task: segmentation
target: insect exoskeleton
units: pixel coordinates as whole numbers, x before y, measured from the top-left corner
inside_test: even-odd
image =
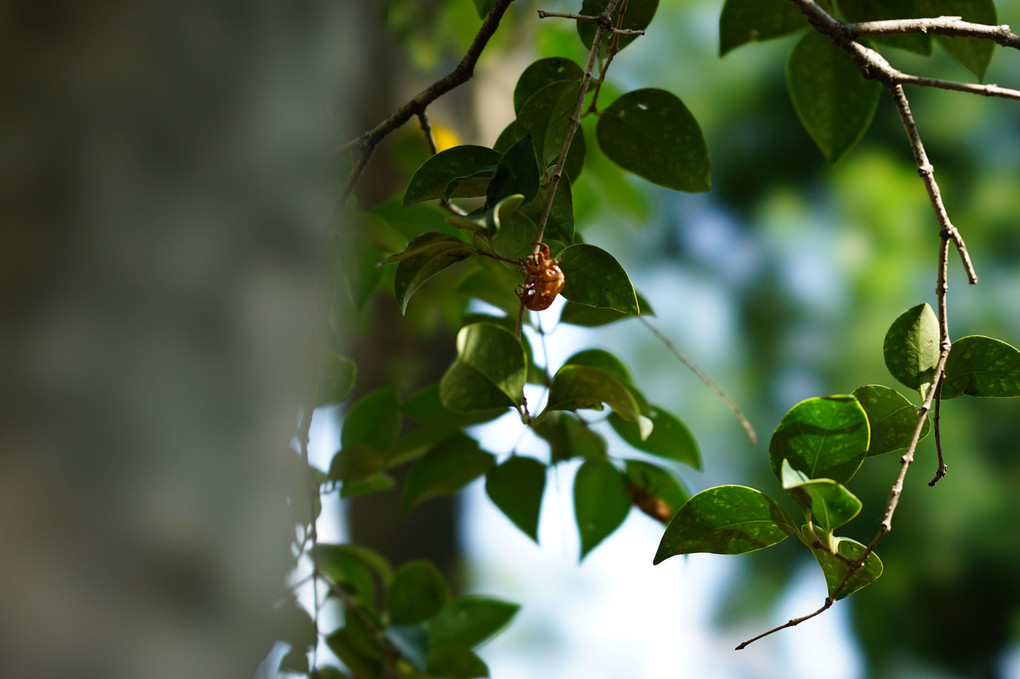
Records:
[[[537,248],[528,258],[522,261],[525,273],[525,281],[518,289],[516,293],[522,300],[526,308],[535,311],[540,311],[548,308],[563,288],[565,283],[565,275],[556,260],[552,258],[550,251],[547,245],[543,243],[536,243]]]

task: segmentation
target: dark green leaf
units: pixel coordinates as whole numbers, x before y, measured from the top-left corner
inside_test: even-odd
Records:
[[[340,355],[332,349],[323,349],[320,353],[320,378],[316,406],[320,406],[342,402],[349,395],[355,384],[357,371],[355,362],[350,359]]]
[[[545,234],[546,239],[558,240],[568,246],[574,241],[574,220],[571,185],[569,177],[562,177],[557,187],[547,222]],[[529,205],[522,208],[521,212],[535,222],[539,220],[547,202],[548,188],[540,191],[537,198]],[[575,138],[575,143],[584,138],[578,134]]]
[[[395,296],[402,313],[406,312],[407,303],[415,291],[434,275],[471,255],[475,250],[462,241],[449,235],[435,232],[426,232],[415,238],[405,251],[386,260],[386,263],[398,261],[394,284]]]
[[[377,492],[387,491],[395,487],[395,481],[390,475],[380,472],[378,472],[356,481],[345,482],[342,487],[340,493],[340,498],[345,499]]]
[[[618,3],[611,17],[612,25],[628,30],[645,30],[650,23],[658,6],[659,0],[630,0],[626,5],[626,10],[622,24],[619,24],[620,10],[624,3]],[[577,21],[576,25],[579,36],[586,48],[590,49],[594,41],[597,26],[591,21]],[[596,16],[602,13],[608,4],[608,0],[584,0],[580,14],[587,16]],[[637,38],[637,35],[619,35],[618,49],[623,48]],[[602,44],[607,45],[614,37],[610,35],[604,35]]]
[[[383,470],[387,465],[387,457],[385,452],[371,446],[359,443],[353,443],[335,453],[332,459],[327,476],[328,480],[346,484],[360,484]]]
[[[332,666],[319,666],[309,675],[310,679],[348,679],[347,675],[346,675],[337,668]]]
[[[318,544],[315,548],[315,556],[318,567],[324,577],[347,592],[354,602],[363,608],[374,609],[376,602],[376,588],[371,564],[359,553],[355,551],[348,545]],[[389,576],[389,567],[386,563],[385,576]]]
[[[637,315],[639,311],[637,297],[632,283],[628,275],[612,255],[596,246],[585,244],[568,246],[557,255],[558,262],[565,275],[565,284],[561,294],[568,300],[593,307],[612,309],[628,315]]]
[[[580,89],[580,83],[572,81],[559,81],[547,85],[530,97],[524,105],[518,115],[515,131],[517,139],[523,139],[529,135],[533,138],[536,155],[544,168],[558,159],[564,143],[570,119],[575,109]]]
[[[432,204],[417,204],[405,207],[399,200],[390,200],[371,207],[370,212],[380,217],[400,232],[405,238],[405,245],[391,251],[398,252],[406,247],[406,242],[425,231],[435,231],[457,236],[457,231],[446,224],[445,220],[449,213]]]
[[[641,414],[640,406],[631,389],[611,374],[599,369],[586,366],[572,365],[565,365],[555,374],[549,393],[548,403],[545,411],[587,409],[602,410],[604,402],[625,419],[637,422],[643,435],[647,437],[651,432],[653,423]]]
[[[583,76],[583,69],[570,59],[559,57],[553,57],[535,61],[524,70],[518,80],[513,94],[514,112],[519,113],[527,100],[540,90],[551,83],[563,81],[574,81],[579,82]]]
[[[986,69],[991,59],[995,46],[991,40],[937,35],[936,39],[943,48],[964,67],[976,75],[979,80],[983,80]],[[995,6],[993,0],[925,0],[931,16],[960,16],[966,21],[996,26],[998,20]]]
[[[536,162],[536,154],[532,139],[529,134],[512,146],[500,160],[486,193],[486,206],[492,207],[509,196],[516,194],[523,196],[523,200],[518,205],[531,203],[538,192],[540,181],[540,170]]]
[[[357,444],[365,445],[382,452],[387,451],[395,442],[400,425],[400,402],[395,390],[388,388],[374,391],[365,395],[345,414],[341,434],[341,446],[345,448]]]
[[[446,194],[446,187],[454,179],[467,176],[490,166],[494,170],[502,155],[490,148],[479,146],[463,145],[451,148],[433,155],[416,170],[409,183],[402,201],[405,207],[421,201],[444,198]]]
[[[478,16],[483,19],[487,17],[492,8],[495,4],[496,0],[473,0]]]
[[[560,318],[560,322],[587,327],[595,327],[608,324],[616,321],[633,317],[612,309],[595,308],[579,303],[568,301],[563,307]],[[640,292],[635,291],[641,315],[655,316],[650,305]]]
[[[881,86],[877,81],[863,79],[854,60],[826,37],[815,31],[809,31],[797,44],[791,53],[787,66],[787,85],[795,109],[804,127],[830,163],[834,163],[856,144],[869,127],[879,100]]]
[[[496,408],[486,411],[478,411],[470,413],[456,413],[444,407],[440,399],[439,384],[435,383],[417,393],[405,402],[402,407],[404,414],[409,418],[420,424],[450,431],[489,421],[501,415],[506,412],[505,408]]]
[[[860,386],[853,394],[864,409],[868,417],[871,434],[867,457],[900,450],[908,446],[918,420],[918,409],[899,393],[887,387],[879,385]],[[926,418],[919,438],[924,439],[929,433],[931,428],[930,421]]]
[[[493,149],[501,154],[505,152],[516,143],[516,119],[502,131],[493,145]]]
[[[460,646],[443,646],[429,650],[426,666],[429,674],[447,679],[467,679],[477,677],[489,677],[489,669],[481,659],[468,648]]]
[[[924,16],[919,0],[839,0],[839,6],[848,22],[857,22],[915,18]],[[872,38],[876,42],[903,49],[922,55],[929,55],[931,51],[931,38],[926,33],[877,36]]]
[[[947,360],[942,395],[943,399],[952,398],[963,394],[979,397],[1011,398],[1020,397],[1020,354],[1012,345],[985,336],[967,336],[954,341]]]
[[[599,146],[612,161],[621,167],[653,183],[675,190],[689,192],[704,192],[710,189],[710,176],[708,150],[703,134],[696,120],[680,99],[665,90],[649,88],[625,93],[600,114],[596,129]]]
[[[822,569],[826,582],[828,593],[831,598],[834,591],[849,570],[849,565],[845,559],[852,560],[860,556],[865,550],[865,546],[860,543],[848,538],[834,538],[836,550],[846,559],[838,557],[826,548],[812,548],[812,552]],[[882,575],[883,565],[877,554],[870,553],[864,564],[850,579],[845,587],[833,599],[839,600],[872,583]]]
[[[465,198],[485,196],[494,177],[496,166],[489,165],[468,175],[452,178],[446,186],[443,197],[448,200],[455,198]]]
[[[514,456],[502,464],[489,470],[486,479],[486,492],[495,505],[523,532],[537,543],[538,539],[537,534],[542,498],[545,486],[547,467],[537,460],[527,457]]]
[[[444,407],[455,412],[472,412],[521,403],[527,373],[526,356],[520,341],[508,330],[494,323],[475,323],[461,328],[457,340],[458,357],[440,381],[440,399]]]
[[[573,413],[553,411],[544,414],[533,426],[535,433],[547,441],[550,446],[553,464],[576,457],[597,458],[604,457],[607,449],[605,440],[585,424]]]
[[[914,307],[906,311],[895,320],[885,336],[883,351],[886,367],[896,379],[911,389],[918,389],[924,394],[930,385],[934,370],[939,358],[940,350],[938,319],[931,307],[926,303]]]
[[[518,604],[482,597],[459,597],[450,601],[442,611],[424,624],[427,634],[430,649],[453,645],[471,648],[480,644],[502,630],[516,614],[520,608]]]
[[[581,560],[623,523],[631,507],[631,499],[625,479],[619,470],[607,460],[588,459],[580,467],[575,478],[573,492],[576,522],[578,527],[581,543]]]
[[[813,523],[830,532],[852,520],[860,512],[862,505],[859,499],[842,485],[830,479],[811,479],[791,466],[788,461],[784,459],[780,479],[785,490],[800,504],[811,511],[811,519]]]
[[[384,632],[386,639],[399,654],[405,660],[415,668],[422,671],[426,670],[428,649],[426,634],[422,625],[418,624],[408,625],[393,625],[387,627]]]
[[[609,418],[609,422],[617,433],[630,445],[639,450],[661,457],[678,461],[695,469],[701,470],[700,450],[690,430],[683,422],[667,411],[653,405],[647,415],[654,427],[647,439],[641,440],[638,424],[623,419],[614,413]]]
[[[685,504],[690,497],[689,492],[673,474],[663,468],[647,462],[636,460],[625,460],[625,471],[633,500],[638,508],[666,524],[681,506]]]
[[[436,567],[431,562],[424,560],[414,560],[401,565],[395,572],[387,590],[386,609],[392,625],[412,625],[423,622],[439,613],[447,604],[450,598],[448,586]]]
[[[371,657],[360,651],[358,640],[348,627],[342,627],[326,638],[326,643],[329,648],[358,679],[379,679],[382,675],[382,657]]]
[[[531,254],[537,233],[537,226],[530,217],[522,213],[515,213],[501,224],[501,228],[492,236],[491,243],[496,254],[509,259],[519,260],[527,258]]]
[[[480,449],[477,442],[466,435],[458,432],[433,447],[413,466],[407,479],[400,511],[405,512],[429,497],[454,493],[471,481],[485,474],[495,462],[494,456]]]
[[[762,41],[780,37],[804,28],[808,25],[804,15],[792,4],[787,0],[725,0],[720,18],[720,57],[743,44],[755,41]]]
[[[769,453],[771,466],[777,477],[782,479],[781,471],[783,460],[788,460],[792,467],[812,478],[828,478],[845,484],[856,472],[865,458],[869,443],[869,426],[866,413],[854,396],[841,396],[808,399],[797,404],[786,414],[777,428],[770,443]]]
[[[743,486],[727,485],[708,489],[697,494],[684,504],[666,527],[653,562],[657,564],[674,555],[702,552],[722,554],[739,554],[765,548],[780,542],[795,531],[790,518],[780,505],[757,490]]]

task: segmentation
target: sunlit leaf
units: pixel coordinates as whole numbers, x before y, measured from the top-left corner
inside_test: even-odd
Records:
[[[431,562],[424,560],[414,560],[401,565],[394,573],[386,594],[386,610],[393,625],[411,625],[422,622],[438,614],[446,605],[450,598],[449,588],[439,571]]]
[[[947,359],[942,395],[943,399],[952,398],[963,394],[979,397],[1009,398],[1020,397],[1020,353],[1012,346],[1004,342],[983,336],[967,336],[954,341]]]
[[[612,161],[621,167],[653,183],[679,191],[692,192],[708,191],[710,187],[709,159],[707,145],[698,123],[680,99],[665,90],[650,88],[633,91],[622,95],[600,114],[596,129],[599,146]]]
[[[791,466],[811,478],[828,478],[844,484],[854,475],[864,459],[869,446],[869,426],[866,412],[852,395],[808,399],[797,404],[782,419],[771,440],[769,450],[770,463],[777,477],[782,479],[782,462],[787,459]]]
[[[639,403],[628,386],[606,371],[586,366],[574,365],[564,365],[555,375],[550,389],[546,411],[587,409],[602,410],[603,402],[607,404],[623,418],[638,423],[646,437],[651,432],[652,422],[642,415]]]
[[[527,373],[526,356],[520,341],[507,329],[494,323],[474,323],[464,327],[459,331],[457,341],[458,357],[441,379],[439,393],[443,407],[455,412],[470,412],[512,405],[521,401]]]
[[[900,450],[908,446],[918,420],[918,408],[896,391],[880,385],[866,385],[852,392],[867,414],[871,433],[867,455],[872,456]],[[920,439],[924,438],[929,434],[931,427],[930,421],[926,418],[922,427]]]
[[[486,479],[486,492],[495,505],[523,532],[538,543],[537,533],[542,499],[545,487],[547,466],[535,459],[521,456],[513,456],[505,462],[489,470]]]
[[[930,385],[940,353],[940,341],[938,319],[931,307],[926,303],[914,307],[902,313],[892,324],[885,337],[883,351],[886,366],[891,374],[904,385],[912,389],[919,389],[923,394]]]
[[[586,425],[573,413],[554,411],[545,413],[533,426],[535,433],[547,441],[550,446],[553,464],[576,457],[603,458],[607,449],[605,439]]]
[[[774,501],[757,490],[742,486],[726,485],[707,489],[695,495],[682,506],[666,527],[653,562],[657,564],[674,555],[702,552],[722,554],[739,554],[765,548],[780,542],[794,532],[792,521],[784,509]]]
[[[865,551],[865,546],[854,540],[847,538],[835,538],[837,552],[845,558],[838,557],[826,548],[812,548],[812,552],[822,569],[825,579],[829,596],[832,597],[835,589],[847,574],[850,566],[846,559],[852,560],[860,556]],[[870,553],[864,564],[850,579],[847,584],[838,594],[834,596],[834,600],[839,600],[870,584],[879,578],[883,571],[883,564],[876,554]]]
[[[652,405],[647,416],[653,424],[653,429],[647,439],[641,440],[639,428],[636,423],[627,421],[615,414],[610,415],[609,422],[617,433],[630,445],[639,450],[661,457],[677,461],[696,469],[701,469],[701,460],[699,447],[688,427],[677,417],[657,406]]]
[[[475,647],[501,631],[519,611],[520,605],[491,598],[473,596],[453,598],[440,613],[424,623],[430,649],[450,645]]]
[[[465,145],[451,148],[433,155],[418,168],[410,180],[402,201],[405,207],[418,202],[446,197],[446,187],[454,179],[467,176],[489,167],[494,170],[502,155],[488,147]]]
[[[607,460],[591,459],[585,461],[579,469],[574,481],[573,494],[576,520],[581,542],[580,558],[583,560],[587,554],[620,526],[626,518],[631,506],[631,499],[625,479],[621,472]]]
[[[612,255],[598,247],[586,244],[578,244],[566,248],[557,255],[558,262],[565,275],[565,284],[561,294],[568,300],[589,306],[612,309],[628,315],[637,315],[639,311],[637,297],[631,280],[622,267]]]
[[[398,262],[394,283],[395,296],[402,313],[405,313],[408,302],[415,291],[436,274],[471,255],[475,250],[459,239],[446,234],[435,232],[426,232],[415,238],[405,251],[386,260],[386,263]]]
[[[561,310],[560,322],[587,327],[596,327],[632,317],[633,316],[612,309],[596,308],[575,302],[568,301]],[[653,316],[655,315],[650,305],[640,292],[635,291],[641,315]]]
[[[610,18],[613,25],[628,30],[645,30],[652,20],[659,4],[659,0],[630,0],[627,3],[619,3]],[[594,41],[597,26],[591,21],[577,21],[576,25],[579,36],[586,48],[590,49]],[[596,16],[602,13],[608,4],[608,0],[584,0],[580,12],[584,16]],[[617,46],[620,50],[640,36],[634,35],[620,35]],[[603,46],[613,40],[613,36],[607,34],[603,40]],[[620,11],[626,4],[626,9],[622,23],[619,23]]]
[[[834,163],[856,144],[869,127],[879,100],[881,86],[877,81],[864,79],[853,59],[824,35],[812,29],[797,43],[790,55],[787,66],[787,85],[795,109],[804,127],[830,163]]]
[[[784,459],[781,474],[781,480],[784,489],[800,504],[811,511],[812,523],[830,532],[852,520],[860,511],[862,507],[861,501],[842,485],[831,479],[812,479],[790,466],[789,462]]]
[[[762,41],[783,36],[804,28],[808,25],[804,15],[788,0],[725,0],[720,17],[720,57],[743,44],[755,41]]]
[[[422,501],[430,497],[454,493],[468,483],[485,474],[496,461],[493,455],[480,449],[477,442],[463,433],[455,433],[429,450],[412,468],[407,478],[401,508],[401,512],[406,512]]]

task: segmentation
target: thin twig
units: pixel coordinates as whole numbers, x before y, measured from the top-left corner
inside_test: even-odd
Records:
[[[939,383],[939,392],[935,397],[933,435],[936,448],[938,465],[935,475],[929,483],[929,487],[934,487],[940,480],[946,476],[948,468],[944,460],[944,456],[941,442],[940,423],[940,415],[941,391],[945,381]]]
[[[831,598],[827,597],[823,606],[808,615],[792,619],[783,624],[773,628],[741,643],[734,650],[742,650],[749,645],[761,639],[788,628],[796,626],[819,615],[832,606],[833,602]]]
[[[597,23],[603,22],[603,15],[598,15],[594,16],[569,13],[553,12],[539,9],[537,11],[539,19],[552,18],[564,18],[579,21]],[[621,28],[618,21],[618,26],[606,25],[604,29],[618,35],[645,35],[644,29],[625,29]],[[625,11],[625,6],[621,13],[620,20]]]
[[[705,374],[664,334],[654,326],[643,316],[636,317],[689,369],[721,398],[726,405],[735,413],[748,436],[752,445],[756,445],[757,441],[756,433],[750,422],[734,402]]]
[[[942,35],[957,37],[969,37],[991,40],[1002,46],[1020,50],[1020,37],[1013,33],[1008,25],[986,25],[965,21],[959,16],[942,16],[940,17],[872,21],[846,24],[846,28],[853,37],[868,36],[882,36],[917,33]]]

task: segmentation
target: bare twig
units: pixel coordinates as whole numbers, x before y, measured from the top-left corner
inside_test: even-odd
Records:
[[[819,615],[832,606],[833,602],[831,598],[827,597],[823,606],[811,613],[804,616],[792,619],[783,624],[773,628],[741,643],[734,650],[742,650],[749,645],[761,639],[788,628],[796,626]]]
[[[991,40],[1002,46],[1020,50],[1020,37],[1013,33],[1008,25],[1000,25],[994,26],[963,21],[961,16],[942,16],[939,17],[872,21],[846,24],[846,29],[852,37],[871,36],[883,36],[914,33],[943,35],[957,37],[969,37]]]
[[[748,436],[752,446],[757,444],[756,432],[750,422],[734,402],[706,375],[665,335],[642,316],[636,317],[690,370],[721,398],[726,405],[734,412]]]
[[[552,18],[563,18],[586,22],[599,23],[604,22],[602,14],[594,16],[569,13],[553,12],[542,10],[537,10],[539,19]],[[606,22],[605,29],[608,31],[618,35],[645,35],[644,29],[624,29],[619,26],[612,26],[611,23]],[[625,11],[625,7],[621,14],[621,19]]]
[[[944,458],[941,441],[940,424],[940,414],[941,392],[944,382],[939,384],[939,392],[935,396],[933,435],[936,448],[938,465],[935,475],[929,483],[929,487],[934,487],[940,480],[946,476],[947,468]]]

